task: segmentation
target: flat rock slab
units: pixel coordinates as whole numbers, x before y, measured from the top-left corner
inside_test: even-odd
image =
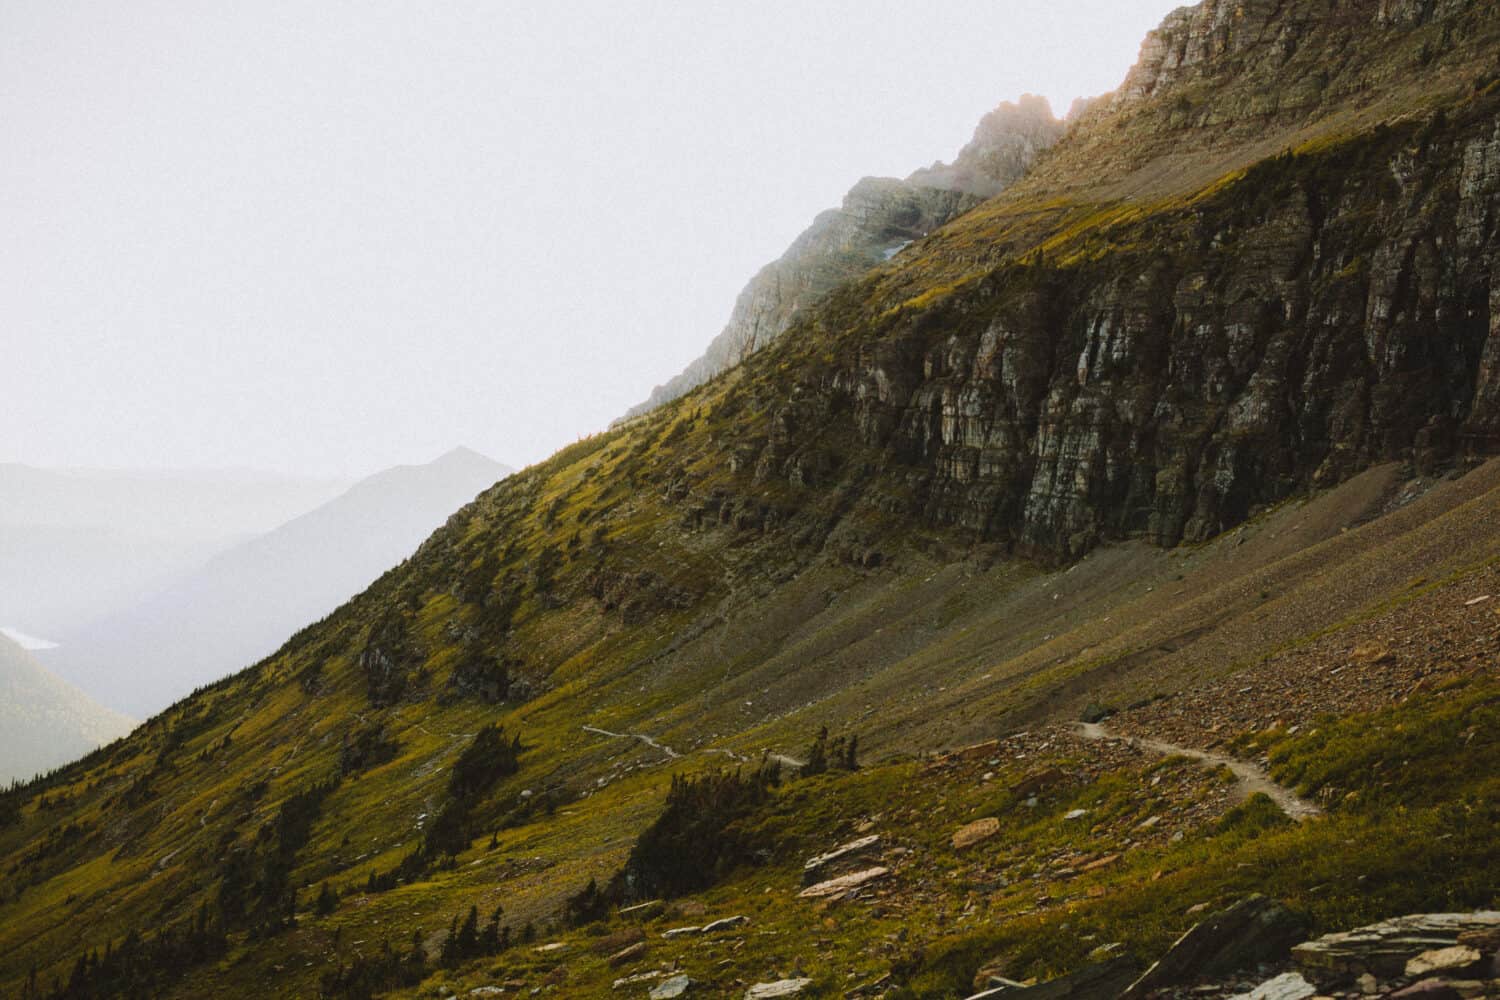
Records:
[[[952,845],[955,850],[961,850],[982,842],[994,836],[1000,829],[999,819],[991,816],[974,821],[960,828],[952,835]]]
[[[623,965],[643,956],[646,952],[647,948],[645,941],[638,941],[609,956],[607,960],[611,966]]]
[[[1316,995],[1317,990],[1298,973],[1288,972],[1264,983],[1249,992],[1235,996],[1230,1000],[1306,1000]]]
[[[819,883],[804,889],[798,894],[800,898],[822,898],[840,895],[861,887],[869,883],[887,877],[891,871],[884,867],[874,867]]]
[[[1422,978],[1438,973],[1455,973],[1478,963],[1482,957],[1481,951],[1461,944],[1450,947],[1426,951],[1407,961],[1404,972],[1406,976],[1413,978]]]
[[[1136,979],[1140,967],[1129,957],[1122,956],[1101,962],[1086,965],[1063,977],[1020,989],[1013,995],[1020,1000],[1114,1000]]]
[[[1389,995],[1392,1000],[1463,1000],[1466,994],[1460,992],[1446,980],[1434,978],[1420,981]],[[1484,993],[1471,993],[1467,996],[1485,997],[1489,995]]]
[[[1352,980],[1367,972],[1383,980],[1405,976],[1407,962],[1426,952],[1457,946],[1460,935],[1500,928],[1500,911],[1481,911],[1472,913],[1447,913],[1404,916],[1344,932],[1327,935],[1298,945],[1292,949],[1293,960],[1308,979],[1320,986]]]
[[[660,979],[664,974],[661,970],[651,970],[617,979],[613,982],[612,989],[617,990],[625,987],[637,985]]]
[[[749,918],[743,915],[737,915],[716,920],[702,927],[701,934],[709,934],[742,926],[749,923]]]
[[[1280,904],[1261,895],[1252,895],[1205,919],[1181,936],[1167,952],[1121,995],[1122,1000],[1144,997],[1160,988],[1217,976],[1248,968],[1260,962],[1283,957],[1290,946],[1302,937],[1306,924]]]
[[[672,939],[682,937],[697,935],[703,933],[703,928],[698,926],[691,927],[683,927],[668,929],[661,934],[664,939]]]
[[[1137,976],[1138,968],[1130,958],[1121,957],[1103,962],[1087,965],[1065,976],[1039,984],[1028,986],[1024,984],[992,977],[989,988],[971,996],[966,1000],[1114,1000]]]
[[[649,1000],[672,1000],[685,996],[694,985],[694,981],[686,975],[678,975],[662,981],[652,988],[648,994]]]
[[[796,978],[752,985],[745,993],[745,1000],[771,1000],[775,998],[799,995],[807,989],[812,983],[811,978]]]
[[[828,852],[812,857],[805,862],[803,872],[803,885],[810,885],[819,881],[821,873],[840,863],[879,849],[881,837],[876,834],[863,837],[839,846]]]

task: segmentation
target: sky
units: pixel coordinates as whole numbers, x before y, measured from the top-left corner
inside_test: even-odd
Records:
[[[0,0],[0,462],[120,468],[251,468],[302,475],[357,476],[466,445],[516,467],[607,425],[694,358],[722,327],[743,284],[863,175],[900,176],[958,152],[985,111],[1027,92],[1044,94],[1061,116],[1073,98],[1115,89],[1148,31],[1176,4],[1157,0],[950,0],[927,8],[888,0],[576,0],[572,2],[336,0]]]

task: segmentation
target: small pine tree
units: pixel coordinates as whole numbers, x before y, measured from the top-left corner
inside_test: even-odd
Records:
[[[442,965],[450,967],[457,964],[458,956],[457,948],[458,940],[458,918],[456,914],[451,920],[449,931],[442,945],[439,960]]]
[[[334,912],[338,904],[338,894],[325,880],[322,884],[315,905],[315,912],[320,916],[326,916]]]
[[[472,905],[458,932],[458,941],[456,949],[460,958],[468,958],[476,955],[479,936],[477,906]]]
[[[800,771],[801,777],[808,777],[824,773],[828,768],[828,755],[827,751],[828,737],[828,731],[826,726],[820,728],[819,733],[807,752],[807,759]]]

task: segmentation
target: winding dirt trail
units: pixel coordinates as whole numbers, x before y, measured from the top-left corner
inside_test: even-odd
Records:
[[[583,725],[582,730],[593,734],[616,739],[634,739],[663,753],[670,759],[681,759],[684,755],[646,734],[613,732],[592,726]],[[690,752],[724,755],[737,762],[744,763],[752,761],[752,758],[725,748],[704,748]],[[766,756],[781,765],[799,769],[804,766],[804,762],[780,753],[771,753]]]
[[[1092,741],[1117,740],[1165,756],[1180,756],[1190,758],[1210,766],[1225,766],[1235,775],[1242,795],[1247,797],[1255,793],[1264,793],[1290,818],[1299,822],[1321,815],[1322,809],[1277,783],[1260,767],[1238,759],[1202,750],[1183,747],[1152,739],[1126,736],[1114,733],[1095,723],[1077,723],[1075,729],[1084,739]]]
[[[587,732],[607,737],[621,739],[635,739],[665,754],[670,758],[675,759],[681,756],[677,751],[659,742],[649,735],[616,733],[595,727],[585,725],[580,728]]]

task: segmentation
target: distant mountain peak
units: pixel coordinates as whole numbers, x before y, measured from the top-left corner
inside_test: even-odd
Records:
[[[504,465],[475,450],[463,445],[459,445],[445,452],[429,464],[434,465],[480,465],[506,468]]]
[[[124,735],[133,729],[136,721],[99,704],[82,691],[49,671],[6,630],[0,632],[0,784],[49,770]]]
[[[939,160],[904,179],[867,177],[854,184],[840,207],[821,213],[778,260],[761,269],[741,292],[726,327],[684,371],[653,390],[648,400],[628,410],[624,420],[636,417],[686,393],[744,360],[786,331],[803,311],[817,304],[829,291],[891,260],[901,250],[1023,178],[1038,156],[1058,142],[1068,127],[1055,117],[1046,98],[1027,93],[1014,102],[1006,101],[982,118],[971,140],[950,165]]]

